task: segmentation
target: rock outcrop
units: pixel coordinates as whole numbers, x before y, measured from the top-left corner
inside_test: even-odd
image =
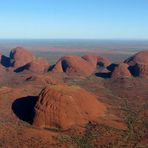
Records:
[[[116,67],[115,67],[114,71],[112,73],[112,78],[120,78],[131,77],[131,74],[129,70],[128,69],[129,65],[125,63],[121,63]]]
[[[22,47],[16,47],[16,48],[11,50],[10,55],[10,63],[13,68],[14,66],[14,69],[17,69],[24,66],[29,63],[35,59],[35,57],[31,52],[26,49]]]
[[[97,65],[103,67],[109,67],[107,66],[111,65],[112,62],[107,58],[102,57],[98,57],[97,61]]]
[[[81,57],[86,60],[88,62],[93,66],[96,68],[97,64],[97,59],[99,58],[95,55],[85,55]]]
[[[144,78],[148,78],[148,50],[144,51],[139,52],[133,56],[129,58],[126,60],[125,59],[125,63],[127,63],[130,67],[131,73],[135,76],[143,77]]]
[[[97,100],[96,96],[92,94],[77,86],[56,85],[52,85],[54,86],[47,87],[41,91],[36,105],[35,106],[35,115],[33,121],[33,125],[42,128],[60,128],[65,129],[78,125],[82,125],[89,122],[90,121],[97,121],[99,116],[104,116],[106,109],[105,105],[101,103]]]
[[[48,71],[49,67],[49,65],[48,60],[47,60],[43,58],[36,58],[36,59],[29,63],[27,67],[28,70],[35,73],[44,73]]]
[[[95,69],[94,70],[94,66],[91,66],[93,65],[84,59],[78,56],[67,56],[62,58],[56,63],[56,64],[52,71],[55,72],[61,72],[59,73],[63,72],[67,74],[68,75],[86,76],[88,76],[92,74]]]
[[[111,62],[108,58],[100,57],[102,56],[90,55],[86,55],[81,57],[90,63],[95,67],[99,66],[100,67],[106,67],[110,65],[111,63]]]

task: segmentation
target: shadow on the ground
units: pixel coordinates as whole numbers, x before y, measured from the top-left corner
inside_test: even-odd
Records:
[[[112,72],[113,72],[118,65],[113,63],[107,67],[108,70]]]
[[[22,72],[23,71],[27,69],[28,69],[29,65],[30,64],[26,64],[26,65],[20,67],[15,70],[16,73]]]
[[[50,66],[49,65],[48,72],[53,70],[55,66],[55,64]]]
[[[107,67],[107,70],[110,72],[100,72],[94,74],[98,77],[105,78],[103,79],[111,78],[112,73],[117,66],[118,65],[113,63]]]
[[[18,118],[31,124],[33,120],[34,114],[34,107],[37,101],[37,96],[25,96],[27,97],[20,98],[15,100],[12,105],[12,109],[14,113],[15,113]]]
[[[101,73],[96,73],[94,74],[98,77],[105,78],[103,79],[111,78],[111,72],[105,73],[103,73],[99,72]]]

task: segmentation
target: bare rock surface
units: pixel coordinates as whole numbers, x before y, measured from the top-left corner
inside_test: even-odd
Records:
[[[101,103],[97,100],[96,96],[92,94],[77,86],[56,85],[48,87],[47,87],[40,92],[39,98],[35,107],[35,116],[33,121],[33,125],[43,128],[61,128],[66,129],[64,128],[69,128],[72,126],[78,125],[82,125],[88,122],[89,121],[97,121],[98,117],[103,116],[104,116],[105,111],[106,109],[105,105]]]
[[[125,63],[126,63],[131,67],[131,71],[133,75],[145,78],[148,78],[148,50],[143,51],[139,52],[138,53],[131,57],[126,60],[125,59]]]
[[[115,67],[114,71],[112,73],[112,78],[120,78],[131,77],[131,74],[129,70],[128,69],[129,65],[125,63],[121,63],[116,67]]]

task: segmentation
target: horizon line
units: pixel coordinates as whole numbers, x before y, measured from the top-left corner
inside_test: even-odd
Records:
[[[139,40],[143,41],[144,40],[148,40],[148,38],[0,38],[0,40],[126,40],[124,41],[129,40],[133,41],[131,40],[135,41],[133,40]]]

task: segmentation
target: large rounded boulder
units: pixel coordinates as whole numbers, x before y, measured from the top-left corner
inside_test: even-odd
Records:
[[[94,121],[94,122],[98,120],[98,117],[100,117],[104,116],[106,109],[105,105],[101,103],[97,100],[96,96],[92,94],[77,86],[56,85],[52,85],[54,86],[47,87],[41,91],[37,102],[34,109],[35,113],[33,121],[33,125],[40,128],[59,128],[66,129],[74,126],[81,125],[82,125],[89,122],[90,121]]]
[[[29,63],[35,59],[35,57],[31,52],[26,49],[22,47],[16,47],[16,48],[11,50],[10,55],[10,62],[11,66],[15,68],[16,69],[17,69],[24,66]]]
[[[92,55],[86,55],[81,57],[86,60],[86,61],[90,63],[96,68],[97,66],[102,67],[106,67],[110,65],[111,63],[111,62],[108,58],[100,57],[102,56]]]
[[[29,63],[27,67],[28,70],[35,73],[43,73],[47,72],[49,68],[49,64],[47,59],[41,58],[36,58],[36,59]]]
[[[131,77],[131,74],[129,70],[128,69],[129,65],[125,63],[121,63],[116,67],[115,68],[112,73],[112,78],[126,78]]]
[[[125,59],[125,63],[126,63],[130,66],[131,72],[134,76],[138,76],[146,78],[148,78],[148,50],[144,51],[139,52],[133,56],[129,58],[126,60]]]
[[[99,58],[95,55],[86,55],[82,56],[83,59],[90,63],[90,64],[96,68],[97,64],[97,59]]]
[[[61,58],[55,65],[55,66],[52,71],[55,72],[63,72],[67,74],[68,75],[86,76],[87,76],[91,75],[94,71],[95,69],[93,65],[92,67],[92,64],[84,59],[78,56],[68,56]]]
[[[98,56],[97,61],[97,66],[102,67],[107,67],[113,63],[107,58],[102,57]]]

